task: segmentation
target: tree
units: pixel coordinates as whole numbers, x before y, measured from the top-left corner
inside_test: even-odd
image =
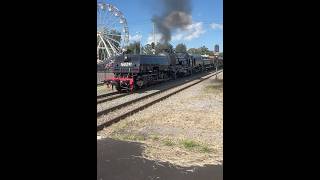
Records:
[[[159,43],[154,46],[155,51],[155,55],[159,55],[161,53],[165,52],[170,53],[174,52],[174,49],[172,45],[168,43],[163,43],[165,44]],[[152,44],[146,44],[143,48],[143,53],[147,55],[153,55],[153,51]]]
[[[136,42],[131,43],[126,47],[127,51],[127,54],[140,54],[140,43],[135,41]]]
[[[189,48],[187,52],[190,54],[200,54],[200,51],[196,48],[190,48],[190,50]]]
[[[214,56],[214,52],[213,51],[209,51],[209,56]]]
[[[200,50],[199,48],[201,55],[209,54],[210,52],[208,48],[204,46],[202,46],[201,48],[200,46]]]
[[[206,55],[208,55],[213,56],[214,54],[214,52],[209,50],[207,47],[203,46],[199,48],[192,48],[188,49],[188,50],[187,52],[191,54]]]
[[[158,56],[159,53],[167,52],[168,53],[172,53],[174,51],[173,46],[169,43],[165,43],[161,44],[163,43],[159,43],[157,44],[156,44],[155,48],[155,52]]]
[[[143,49],[143,53],[147,55],[152,55],[153,54],[152,49],[152,45],[148,44],[146,44]]]
[[[141,46],[140,53],[140,54],[144,54],[145,50],[144,46]]]
[[[185,44],[180,43],[180,44],[177,45],[175,49],[176,52],[179,53],[183,53],[187,52],[187,49]]]

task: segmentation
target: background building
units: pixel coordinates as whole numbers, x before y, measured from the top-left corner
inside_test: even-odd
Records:
[[[215,53],[219,52],[219,45],[216,44],[214,47],[214,52],[217,52]]]

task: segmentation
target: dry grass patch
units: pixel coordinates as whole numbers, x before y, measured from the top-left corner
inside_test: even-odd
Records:
[[[115,134],[111,136],[111,138],[124,141],[144,141],[147,139],[144,136],[136,134]]]
[[[174,146],[175,144],[172,140],[168,139],[167,139],[163,141],[164,145],[167,146]]]
[[[154,141],[159,141],[159,139],[160,139],[158,135],[150,135],[150,138]]]
[[[216,93],[223,90],[223,85],[221,84],[212,84],[210,85],[209,85],[204,88],[204,92],[207,93]]]
[[[97,93],[100,94],[106,93],[112,91],[112,88],[107,86],[108,85],[98,85],[97,88]]]

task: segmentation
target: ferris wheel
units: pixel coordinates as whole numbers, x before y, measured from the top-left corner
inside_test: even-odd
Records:
[[[122,12],[121,12],[114,6],[110,4],[103,2],[97,2],[97,62],[103,62],[107,61],[112,57],[116,55],[120,54],[124,51],[124,47],[128,45],[129,39],[129,32],[128,28],[127,21]]]

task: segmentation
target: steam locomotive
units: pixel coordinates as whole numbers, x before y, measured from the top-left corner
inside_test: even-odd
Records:
[[[130,91],[157,83],[184,76],[191,75],[194,73],[211,69],[218,67],[217,58],[204,58],[199,55],[191,55],[187,53],[163,53],[159,55],[141,55],[125,54],[113,57],[111,66],[109,65],[114,75],[114,77],[105,80],[106,84],[116,88],[117,91],[121,91],[125,90]]]

